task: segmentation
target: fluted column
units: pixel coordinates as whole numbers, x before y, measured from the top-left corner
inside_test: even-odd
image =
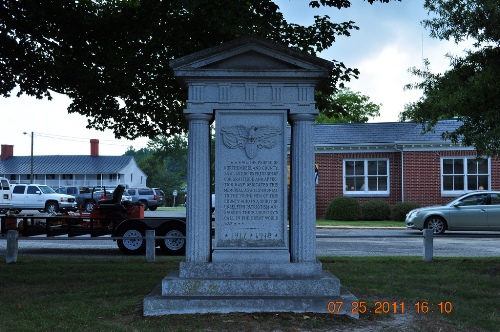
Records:
[[[197,114],[190,113],[185,115],[189,123],[188,144],[188,172],[187,193],[188,195],[186,213],[186,262],[209,262],[210,258],[211,242],[211,205],[210,182],[210,135],[209,122],[212,118],[212,114],[196,113]]]
[[[290,116],[292,124],[291,161],[291,191],[290,242],[291,258],[292,262],[316,262],[316,224],[315,201],[314,158],[314,145],[313,122],[316,116],[311,114],[294,114]]]

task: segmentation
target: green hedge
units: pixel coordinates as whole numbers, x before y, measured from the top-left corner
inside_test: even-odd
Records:
[[[404,221],[406,217],[406,214],[412,210],[420,207],[419,203],[413,202],[402,202],[397,204],[392,207],[391,216],[392,220],[399,221]]]
[[[388,203],[382,200],[376,199],[378,200],[371,200],[366,202],[361,206],[362,214],[362,219],[369,221],[379,221],[386,220],[390,219],[391,209]]]
[[[329,204],[326,210],[325,217],[326,220],[353,221],[359,220],[361,213],[361,207],[359,203],[356,198],[340,196],[333,199]]]

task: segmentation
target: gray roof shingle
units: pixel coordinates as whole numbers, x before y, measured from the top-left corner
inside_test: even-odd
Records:
[[[422,134],[423,128],[421,124],[414,122],[397,122],[348,124],[344,123],[340,124],[318,124],[314,125],[314,142],[315,146],[330,145],[382,144],[401,143],[409,142],[407,143],[443,142],[441,134],[446,131],[452,131],[456,129],[460,126],[461,122],[454,120],[442,120],[437,123],[433,132]],[[287,136],[289,143],[291,130],[289,126]]]
[[[94,157],[82,155],[71,156],[65,155],[55,155],[51,156],[34,156],[34,174],[114,174],[118,173],[129,164],[133,160],[133,156],[94,156]],[[5,160],[0,162],[0,174],[29,174],[31,171],[31,156],[13,156]]]

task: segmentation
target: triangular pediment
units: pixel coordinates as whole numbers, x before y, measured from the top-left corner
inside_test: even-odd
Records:
[[[283,70],[292,69],[299,70],[303,68],[295,64],[282,59],[258,52],[257,50],[250,50],[225,58],[224,58],[200,68],[209,69],[243,70]]]
[[[332,66],[331,62],[311,55],[305,52],[301,52],[259,37],[251,36],[240,38],[236,40],[194,53],[172,61],[170,65],[175,70],[175,76],[182,77],[191,76],[215,76],[220,77],[229,76],[233,77],[238,76],[256,75],[259,71],[265,76],[269,76],[269,71],[279,75],[280,72],[287,75],[311,77],[311,74],[322,76],[328,73]]]

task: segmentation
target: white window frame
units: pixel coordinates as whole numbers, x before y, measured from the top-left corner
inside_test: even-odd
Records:
[[[390,194],[390,164],[388,158],[359,158],[355,159],[343,159],[343,192],[345,196],[354,196],[358,197],[363,196],[367,196],[388,197]],[[379,177],[383,176],[387,178],[387,190],[371,190],[367,186],[369,177],[374,175],[368,175],[368,162],[377,160],[377,162],[384,161],[386,164],[387,174],[383,175],[375,175]],[[348,177],[352,177],[352,175],[346,175],[346,162],[363,162],[363,176],[364,190],[360,190],[357,188],[353,190],[347,188],[348,184],[346,178]]]
[[[478,157],[470,156],[448,156],[440,158],[440,171],[441,193],[442,196],[446,196],[455,197],[462,194],[474,191],[477,189],[468,189],[468,175],[478,175],[487,176],[487,187],[483,189],[491,189],[491,158],[482,157],[487,161],[487,174],[483,173],[478,174],[474,173],[469,173],[467,168],[468,166],[467,160],[475,159]],[[444,160],[448,160],[451,159],[462,159],[464,168],[463,173],[458,174],[454,173],[450,173],[454,176],[463,176],[463,190],[444,190],[444,176],[450,176],[450,174],[444,174]]]

